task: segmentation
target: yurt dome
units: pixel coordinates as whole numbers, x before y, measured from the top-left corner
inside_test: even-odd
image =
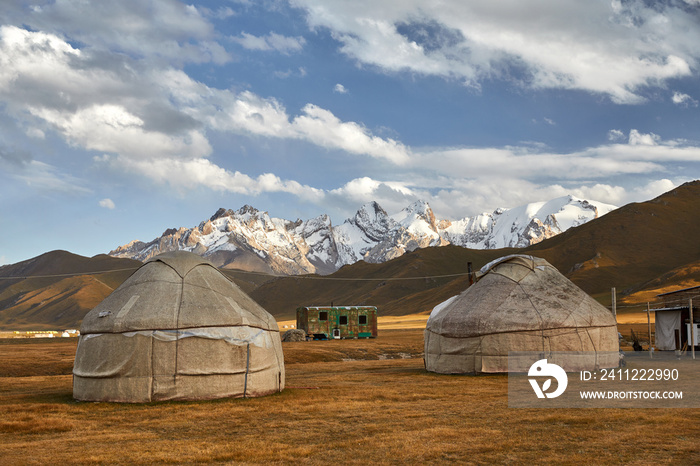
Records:
[[[159,255],[148,261],[102,302],[87,314],[82,322],[73,373],[73,397],[79,400],[94,401],[140,402],[180,399],[185,400],[210,399],[226,397],[255,397],[282,391],[285,383],[285,370],[278,325],[273,317],[204,258],[189,252],[177,251]]]
[[[569,355],[565,369],[571,371],[590,369],[617,367],[619,363],[619,347],[616,321],[611,312],[570,281],[544,259],[523,255],[511,255],[496,260],[483,267],[478,274],[478,281],[459,295],[437,306],[430,315],[424,332],[426,369],[433,372],[453,374],[458,373],[496,373],[509,371],[509,353],[539,353],[541,357]]]

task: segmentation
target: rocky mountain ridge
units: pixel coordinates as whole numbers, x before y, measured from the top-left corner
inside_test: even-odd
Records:
[[[219,267],[233,268],[270,273],[291,275],[312,273],[327,274],[361,260],[372,263],[382,263],[417,249],[451,244],[474,249],[495,249],[509,247],[527,247],[608,213],[617,207],[599,202],[579,199],[572,196],[566,196],[546,202],[533,203],[511,209],[499,208],[492,212],[454,221],[437,219],[427,202],[417,201],[395,214],[389,215],[377,202],[370,202],[362,206],[355,215],[337,226],[333,225],[329,216],[324,214],[311,219],[293,221],[270,217],[268,213],[246,205],[235,211],[221,208],[207,220],[192,228],[171,228],[150,242],[133,241],[110,252],[111,256],[144,261],[160,253],[178,249],[191,251],[206,257]]]

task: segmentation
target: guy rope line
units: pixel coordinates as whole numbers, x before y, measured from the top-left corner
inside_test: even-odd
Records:
[[[125,271],[134,270],[138,270],[137,266],[132,268],[128,268],[108,270],[103,271],[87,272],[81,272],[61,274],[36,275],[14,276],[0,276],[0,279],[4,280],[17,279],[47,278],[70,277],[74,276],[87,275],[92,275]]]
[[[309,279],[318,280],[353,281],[386,281],[409,280],[432,279],[456,277],[469,275],[469,272],[450,274],[429,276],[409,277],[368,278],[355,278],[329,277],[306,275],[279,275],[267,274],[260,272],[253,272],[231,269],[229,269],[224,272],[240,273],[244,274],[261,275],[277,278]],[[13,276],[0,276],[0,280],[26,279],[41,278],[55,278],[102,274],[133,270],[137,270],[138,266],[134,268],[128,268],[109,270],[90,272],[81,272],[61,274],[37,275]]]

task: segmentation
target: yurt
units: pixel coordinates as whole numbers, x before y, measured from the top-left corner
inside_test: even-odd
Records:
[[[619,363],[619,346],[616,322],[611,312],[594,300],[543,259],[524,255],[510,255],[496,260],[483,267],[477,274],[477,282],[460,294],[435,307],[427,322],[425,332],[425,366],[428,371],[448,374],[517,372],[528,369],[522,366],[531,354],[550,359],[568,371],[573,371],[617,367]]]
[[[210,263],[199,256],[190,252],[176,251],[156,256],[143,265],[118,288],[85,316],[81,326],[73,373],[73,395],[75,399],[88,401],[145,402],[164,400],[193,400],[229,397],[256,397],[282,391],[285,383],[285,370],[278,326],[274,318]]]

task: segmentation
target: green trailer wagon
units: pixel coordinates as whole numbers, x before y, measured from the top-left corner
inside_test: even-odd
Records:
[[[319,340],[332,339],[365,338],[375,338],[377,334],[377,308],[373,306],[311,306],[297,308],[297,328],[305,331],[308,339],[315,339]]]

